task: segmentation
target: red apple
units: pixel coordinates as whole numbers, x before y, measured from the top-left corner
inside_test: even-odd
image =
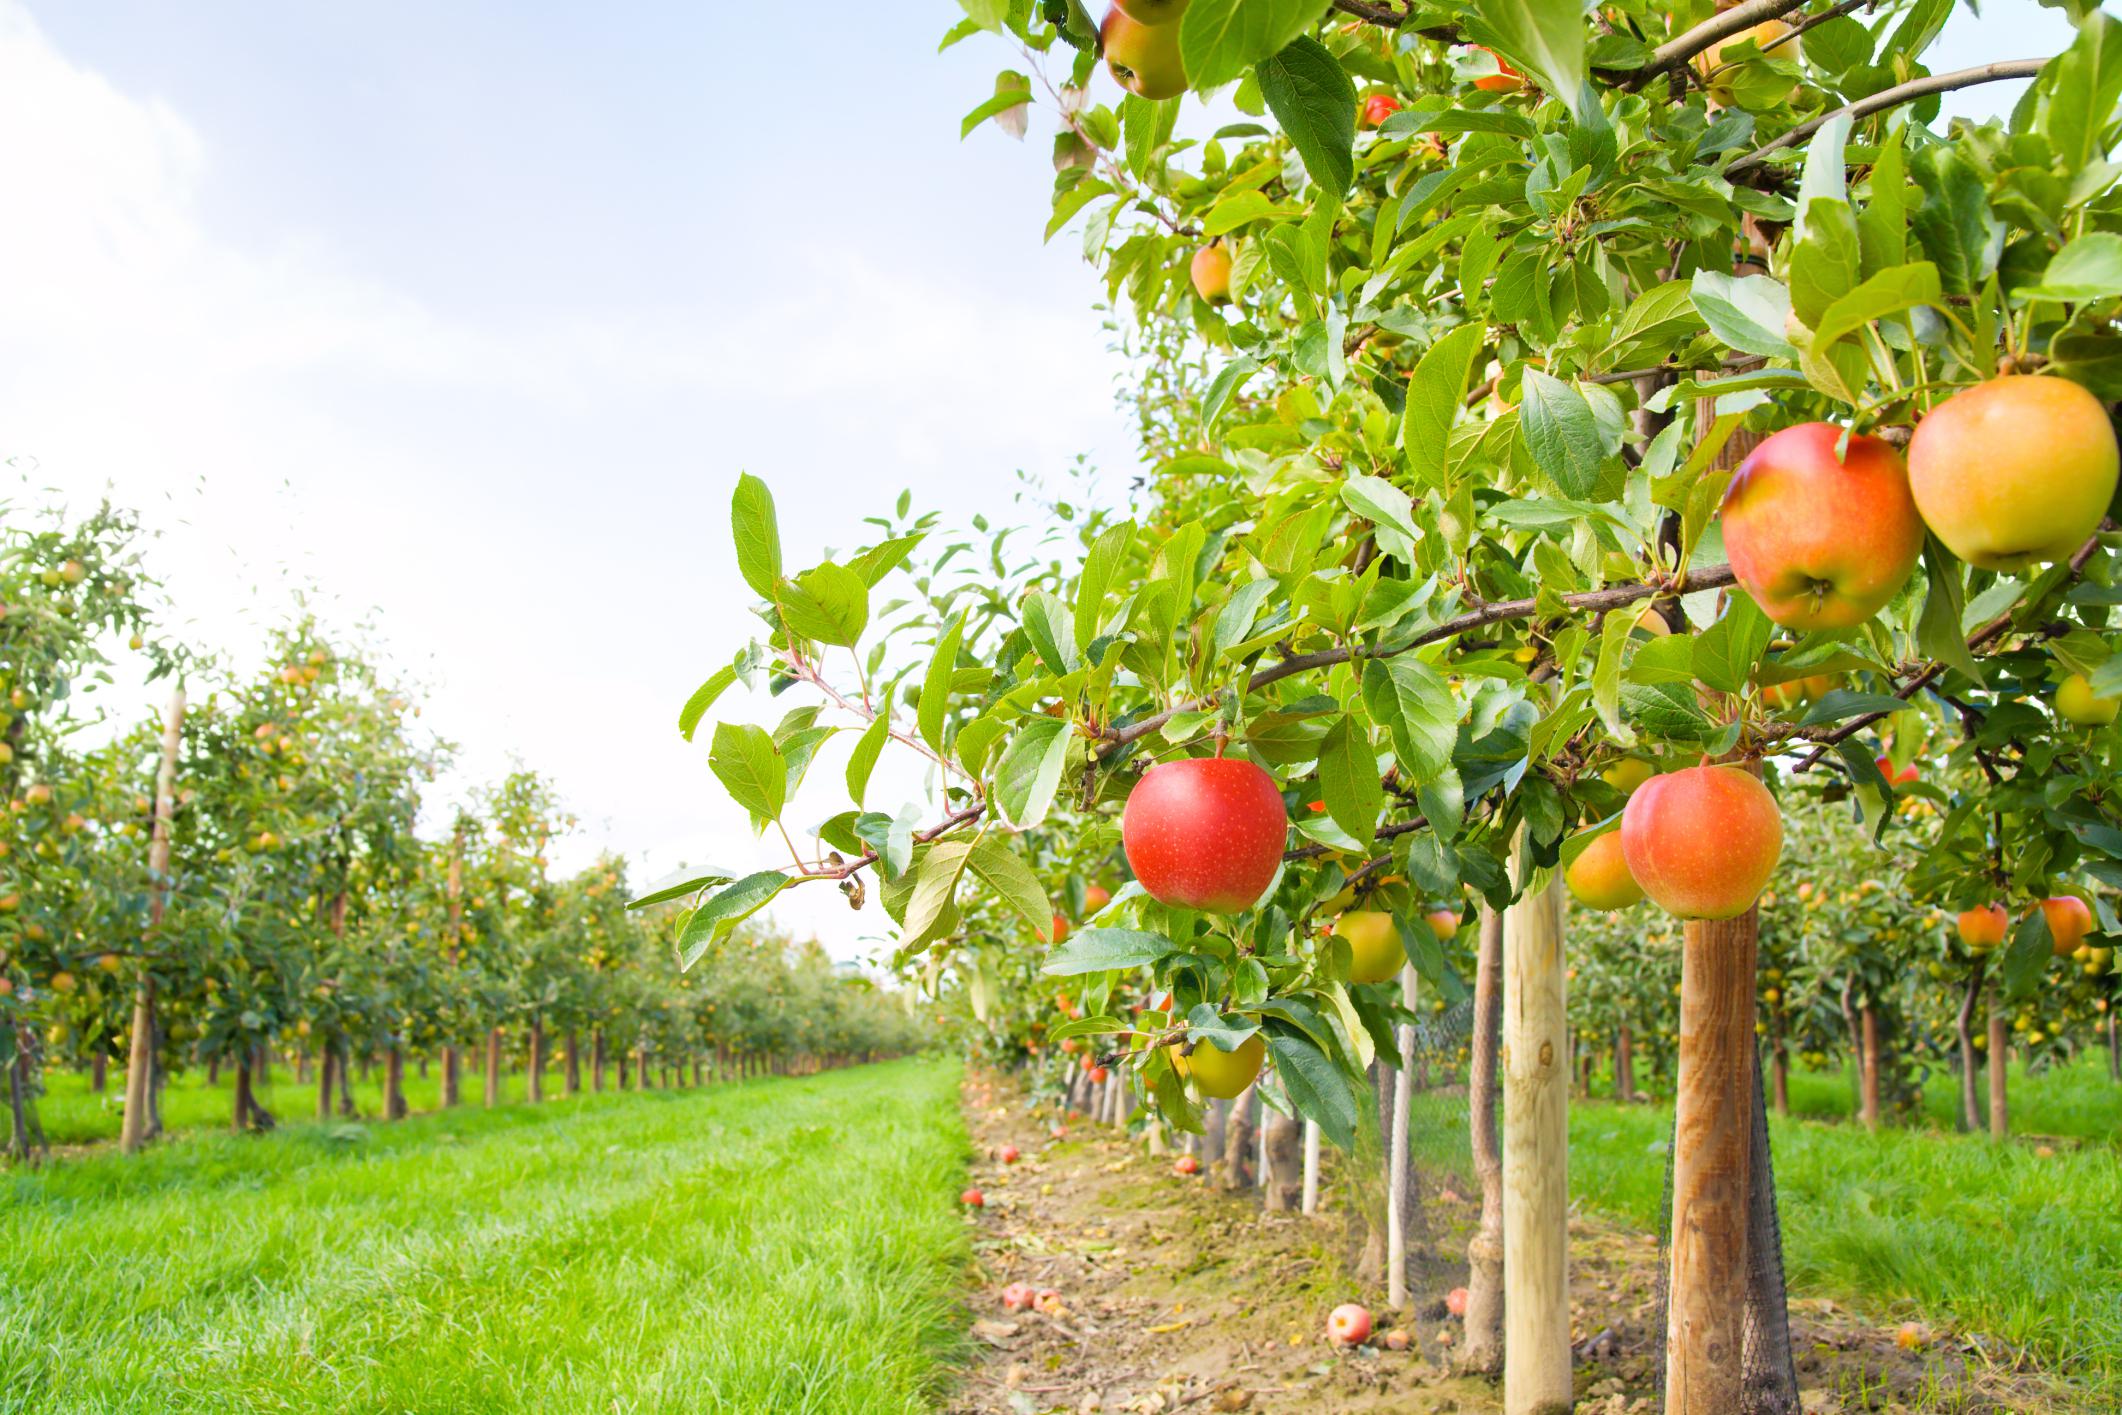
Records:
[[[2051,935],[2054,956],[2068,957],[2094,929],[2094,919],[2085,901],[2075,896],[2065,895],[2042,900],[2038,906],[2046,921]]]
[[[1875,763],[1882,776],[1892,785],[1897,786],[1914,783],[1919,780],[1920,772],[1914,764],[1897,770],[1893,765],[1890,758],[1882,755],[1876,759]]]
[[[1037,1292],[1030,1284],[1019,1282],[1009,1283],[1002,1291],[1001,1298],[1006,1309],[1013,1312],[1029,1311],[1036,1300]]]
[[[1745,770],[1733,766],[1705,765],[1656,776],[1629,798],[1620,832],[1628,868],[1649,898],[1666,911],[1683,918],[1718,919],[1734,917],[1751,908],[1772,875],[1781,853],[1783,830],[1776,799],[1761,782]]]
[[[1932,532],[1959,558],[1979,568],[2008,571],[2069,558],[2098,527],[2115,493],[2121,467],[2114,429],[2104,404],[2085,388],[2058,377],[2013,375],[1994,379],[1958,393],[1932,409],[1919,423],[1909,447],[1910,486],[1916,506]]]
[[[1359,1304],[1348,1303],[1338,1306],[1330,1313],[1327,1324],[1327,1335],[1331,1344],[1342,1347],[1360,1346],[1371,1335],[1372,1317],[1368,1310]]]
[[[1225,914],[1241,912],[1256,903],[1279,869],[1286,836],[1286,810],[1270,775],[1251,761],[1235,758],[1195,758],[1167,762],[1151,767],[1133,788],[1123,811],[1122,836],[1126,858],[1143,888],[1154,898],[1171,905]]]
[[[1400,1328],[1393,1328],[1384,1334],[1383,1343],[1388,1350],[1395,1351],[1405,1351],[1412,1342],[1408,1332]]]
[[[1000,1149],[998,1157],[1002,1164],[1009,1165],[1016,1163],[1020,1157],[1019,1149],[1013,1145],[1005,1145]]]
[[[1474,80],[1474,86],[1478,89],[1491,92],[1513,92],[1523,87],[1523,75],[1500,55],[1484,46],[1474,46],[1482,49],[1494,59],[1499,69],[1497,74],[1484,76]]]
[[[1364,98],[1359,113],[1359,125],[1367,129],[1377,129],[1391,116],[1400,110],[1401,106],[1397,99],[1387,94],[1375,93]]]
[[[1457,910],[1441,908],[1426,913],[1424,917],[1433,932],[1439,940],[1448,942],[1454,939],[1461,926],[1461,916]]]
[[[1050,1131],[1051,1137],[1056,1140],[1061,1140],[1067,1138],[1068,1130],[1065,1125],[1055,1124]]]
[[[1086,887],[1084,908],[1086,915],[1094,916],[1105,908],[1111,901],[1111,894],[1104,886],[1093,884]]]
[[[1190,1177],[1198,1174],[1200,1167],[1198,1159],[1192,1155],[1182,1155],[1174,1162],[1173,1171],[1176,1175],[1183,1177]]]
[[[1060,944],[1068,935],[1070,931],[1070,926],[1067,920],[1059,914],[1053,914],[1051,925],[1051,943]]]
[[[1959,936],[1964,945],[1974,952],[1984,952],[1999,946],[2004,942],[2009,926],[2009,916],[2003,905],[1994,903],[1961,912],[1957,920]]]
[[[1844,459],[1835,456],[1844,429],[1818,421],[1785,429],[1764,440],[1744,461],[1728,485],[1721,512],[1725,546],[1735,577],[1773,622],[1798,630],[1850,628],[1872,617],[1907,581],[1923,545],[1923,528],[1899,453],[1884,440],[1852,434]]]
[[[1445,1300],[1447,1310],[1452,1316],[1464,1318],[1470,1303],[1470,1293],[1466,1287],[1456,1287],[1448,1293]]]
[[[1109,1078],[1109,1073],[1106,1067],[1099,1065],[1090,1065],[1087,1070],[1088,1079],[1094,1084],[1104,1084]]]
[[[1565,871],[1565,879],[1572,894],[1587,907],[1608,911],[1629,907],[1644,898],[1643,890],[1629,871],[1619,831],[1608,831],[1592,840]]]
[[[972,1208],[984,1208],[984,1196],[978,1188],[968,1188],[961,1193],[960,1200],[962,1205]]]

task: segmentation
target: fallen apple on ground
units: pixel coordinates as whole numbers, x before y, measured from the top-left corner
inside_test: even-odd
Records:
[[[1450,1290],[1445,1299],[1445,1304],[1448,1312],[1455,1317],[1464,1317],[1470,1304],[1470,1290],[1462,1286]]]
[[[1335,1307],[1327,1320],[1327,1338],[1334,1346],[1351,1347],[1360,1345],[1368,1339],[1372,1330],[1372,1318],[1370,1312],[1360,1304],[1348,1303]]]
[[[983,1208],[985,1203],[984,1196],[978,1188],[968,1188],[961,1193],[960,1200],[962,1205],[972,1208]]]

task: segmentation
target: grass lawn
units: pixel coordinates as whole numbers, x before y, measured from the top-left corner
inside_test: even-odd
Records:
[[[386,1126],[293,1125],[267,1139],[201,1134],[130,1160],[111,1152],[0,1178],[0,1411],[549,1411],[910,1412],[928,1408],[944,1382],[961,1326],[957,1304],[970,1241],[956,1205],[968,1140],[956,1105],[957,1066],[907,1061],[807,1078],[448,1112]]]
[[[2031,1142],[1994,1146],[1982,1137],[1888,1128],[1873,1136],[1852,1125],[1770,1118],[1788,1279],[1793,1294],[1833,1296],[1884,1319],[1908,1317],[1950,1321],[2023,1347],[2050,1369],[2089,1377],[2122,1401],[2122,1158],[2112,1121],[2101,1143],[2057,1147],[2045,1158]],[[1671,1106],[1577,1102],[1572,1107],[1571,1191],[1581,1202],[1654,1231],[1659,1219],[1672,1119]],[[2014,1100],[2048,1134],[2082,1134],[2117,1102],[2103,1070],[2087,1067],[2022,1083]]]

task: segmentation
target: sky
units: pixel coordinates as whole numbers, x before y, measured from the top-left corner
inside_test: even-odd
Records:
[[[757,840],[674,725],[678,706],[756,627],[729,541],[728,496],[743,469],[774,488],[792,569],[854,544],[903,487],[958,526],[980,513],[1010,524],[1018,470],[1058,480],[1079,453],[1096,469],[1090,500],[1121,498],[1135,457],[1093,276],[1069,234],[1041,244],[1052,178],[1043,115],[1021,145],[990,124],[961,141],[958,122],[1020,58],[986,35],[937,52],[956,5],[813,0],[797,22],[774,6],[381,0],[357,6],[141,0],[0,1],[0,460],[0,500],[130,503],[160,536],[150,553],[174,600],[172,632],[245,666],[301,594],[332,624],[371,622],[392,664],[422,685],[426,724],[462,749],[435,806],[520,764],[549,775],[584,825],[556,862],[570,868],[609,848],[635,859],[637,883],[689,864],[743,871],[786,862],[778,839]],[[2026,0],[1991,1],[1981,18],[1961,9],[1929,59],[1934,70],[2054,52],[2069,41],[2062,16]],[[885,921],[820,886],[785,895],[776,917],[847,957],[870,950]],[[844,743],[828,744],[789,819],[800,828],[835,810]],[[1948,96],[1947,115],[2005,110],[2021,86],[2001,83]],[[734,690],[714,715],[772,722],[784,706]],[[872,796],[909,799],[926,789],[918,770],[886,766]]]

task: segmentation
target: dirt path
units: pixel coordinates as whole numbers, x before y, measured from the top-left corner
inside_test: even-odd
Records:
[[[1385,1295],[1348,1276],[1360,1237],[1329,1177],[1319,1216],[1263,1212],[1253,1194],[1225,1195],[1109,1128],[1030,1107],[1013,1083],[991,1076],[969,1078],[964,1100],[978,1155],[972,1178],[986,1200],[976,1219],[977,1289],[969,1305],[976,1357],[950,1410],[953,1415],[1048,1415],[1052,1412],[1262,1411],[1283,1415],[1500,1413],[1500,1389],[1487,1380],[1454,1375],[1449,1363],[1459,1330],[1443,1299],[1465,1276],[1457,1256],[1476,1216],[1473,1202],[1445,1190],[1432,1198],[1427,1217],[1439,1257],[1396,1326],[1409,1336],[1408,1350],[1385,1349]],[[1805,1411],[1972,1415],[2003,1411],[2056,1415],[2085,1409],[2041,1379],[2009,1374],[1977,1342],[1921,1330],[1914,1350],[1900,1349],[1897,1331],[1866,1323],[1828,1301],[1793,1301],[1793,1339]],[[1585,1215],[1572,1220],[1573,1328],[1579,1343],[1577,1410],[1585,1415],[1656,1413],[1660,1358],[1656,1242]],[[1339,1351],[1323,1335],[1327,1312],[1342,1302],[1362,1302],[1378,1317],[1372,1344]],[[1051,1295],[1030,1310],[1010,1311],[1003,1290],[1016,1282]]]

